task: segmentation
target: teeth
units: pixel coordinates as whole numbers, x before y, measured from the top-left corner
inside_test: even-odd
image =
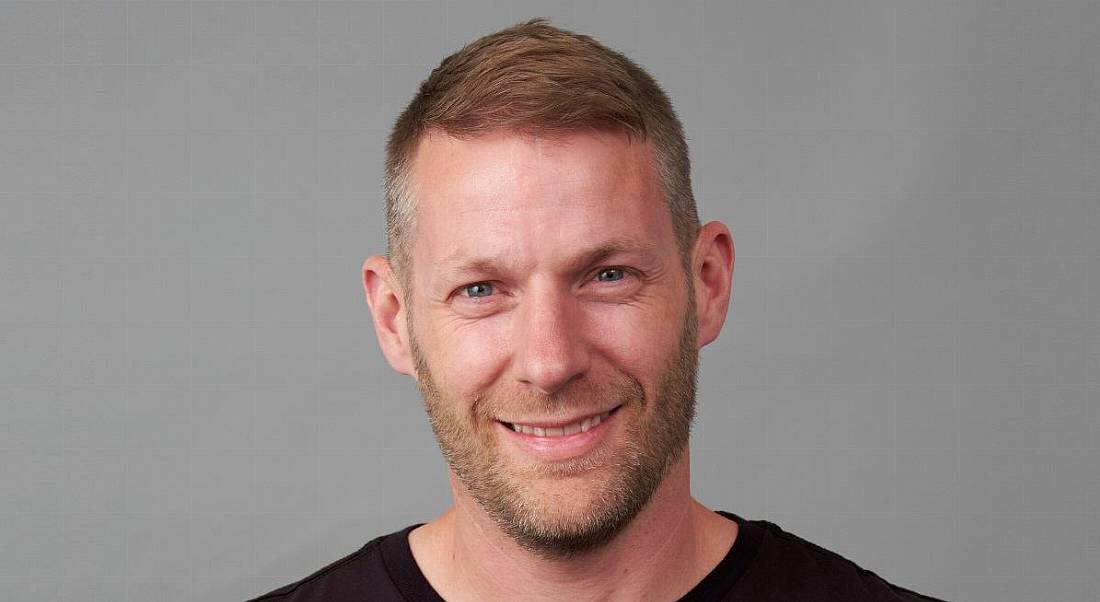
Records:
[[[597,425],[609,416],[610,411],[586,419],[582,421],[561,427],[536,427],[519,424],[512,424],[511,428],[516,432],[532,434],[538,437],[557,437],[575,434],[579,432],[586,432]]]

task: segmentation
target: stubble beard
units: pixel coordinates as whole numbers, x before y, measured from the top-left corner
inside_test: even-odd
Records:
[[[617,458],[596,454],[566,462],[534,466],[528,474],[518,474],[503,458],[497,437],[495,417],[503,405],[485,395],[468,400],[448,399],[436,381],[409,325],[410,347],[418,377],[417,385],[423,398],[431,426],[441,450],[452,471],[474,499],[501,529],[526,550],[548,560],[572,559],[601,547],[613,540],[646,505],[687,446],[695,412],[697,363],[697,322],[693,295],[689,295],[678,347],[670,356],[659,383],[655,399],[648,399],[639,380],[627,375],[609,387],[586,384],[587,391],[571,390],[572,404],[584,408],[607,407],[606,399],[615,399],[633,413],[626,416],[625,446]],[[591,503],[574,511],[553,512],[564,505],[539,497],[524,487],[532,476],[549,479],[581,475],[594,469],[609,472],[610,476],[585,485]],[[525,396],[521,408],[551,411],[566,404],[557,396]],[[567,497],[569,490],[555,494]]]

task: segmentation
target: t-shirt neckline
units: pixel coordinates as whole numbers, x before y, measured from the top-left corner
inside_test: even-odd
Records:
[[[719,515],[738,523],[738,534],[731,548],[719,563],[697,584],[677,602],[700,602],[714,599],[730,591],[745,572],[756,554],[763,536],[763,528],[733,513],[717,510]],[[409,533],[425,523],[416,523],[383,539],[380,546],[382,561],[394,585],[405,599],[429,602],[444,602],[428,581],[415,561],[408,540]]]

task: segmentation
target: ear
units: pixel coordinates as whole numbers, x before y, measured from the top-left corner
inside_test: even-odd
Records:
[[[413,376],[415,372],[411,354],[405,316],[407,309],[404,305],[404,298],[400,284],[395,277],[388,261],[385,257],[375,255],[367,258],[363,265],[362,277],[366,300],[371,310],[376,335],[382,351],[391,367],[399,373]]]
[[[712,221],[702,227],[697,238],[693,256],[693,273],[696,305],[698,321],[698,347],[703,347],[717,338],[726,318],[731,294],[735,249],[730,231],[725,225],[717,221]]]

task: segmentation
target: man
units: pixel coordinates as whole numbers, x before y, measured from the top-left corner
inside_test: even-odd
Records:
[[[441,62],[399,118],[387,146],[386,182],[388,257],[369,257],[364,264],[363,281],[380,346],[393,369],[415,378],[440,447],[449,465],[453,506],[436,520],[375,539],[353,555],[258,600],[913,600],[924,599],[768,523],[709,510],[690,497],[688,435],[694,414],[697,350],[717,338],[728,309],[735,249],[728,229],[718,221],[699,226],[691,190],[686,144],[669,100],[649,75],[624,57],[593,41],[535,19],[482,38]]]

